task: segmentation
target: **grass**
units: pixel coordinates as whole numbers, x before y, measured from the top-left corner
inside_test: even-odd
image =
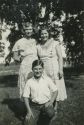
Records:
[[[8,67],[4,67],[3,64],[0,68],[1,73],[0,74],[0,125],[23,125],[23,117],[25,114],[25,109],[24,104],[19,101],[19,99],[17,83],[18,75],[17,77],[19,66],[12,65]],[[58,103],[58,114],[54,122],[53,121],[53,125],[84,125],[84,80],[83,73],[81,76],[80,74],[72,75],[72,72],[68,72],[68,70],[67,73],[65,71],[65,74],[67,74],[68,73],[65,78],[66,85],[67,89],[68,98],[66,101]]]

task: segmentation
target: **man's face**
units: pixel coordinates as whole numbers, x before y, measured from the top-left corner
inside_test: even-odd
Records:
[[[43,67],[40,65],[36,66],[33,68],[34,77],[37,79],[41,77],[43,72]]]

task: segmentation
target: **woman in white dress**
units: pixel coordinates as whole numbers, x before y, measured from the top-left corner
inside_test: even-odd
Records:
[[[63,75],[63,62],[62,57],[61,50],[59,42],[54,40],[55,39],[49,39],[49,34],[47,30],[48,29],[42,29],[40,32],[40,44],[39,42],[37,49],[38,47],[38,55],[40,59],[44,62],[44,65],[45,71],[49,77],[51,77],[54,82],[56,85],[58,89],[58,95],[56,101],[65,101],[63,100],[67,99],[66,89],[64,80]]]
[[[27,22],[23,24],[23,29],[25,33],[24,37],[17,41],[14,46],[12,52],[13,50],[14,59],[18,61],[21,61],[19,73],[18,84],[19,88],[20,98],[22,97],[24,89],[25,84],[28,78],[30,78],[32,75],[31,71],[32,72],[31,66],[32,68],[32,62],[37,59],[37,55],[36,40],[32,38],[31,38],[33,31],[32,24],[31,24]]]

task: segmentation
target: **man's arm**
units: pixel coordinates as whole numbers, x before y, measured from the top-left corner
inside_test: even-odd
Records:
[[[50,101],[45,104],[45,108],[46,107],[53,105],[53,104],[57,97],[58,93],[57,89],[55,92],[52,92]]]
[[[28,121],[32,115],[33,118],[33,116],[29,103],[29,98],[24,97],[24,101],[27,109],[27,113],[26,118]]]
[[[25,97],[24,98],[25,103],[27,110],[27,112],[30,112],[31,110],[29,103],[29,99]]]

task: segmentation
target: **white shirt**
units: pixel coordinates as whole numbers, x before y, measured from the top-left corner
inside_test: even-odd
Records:
[[[34,102],[39,104],[43,104],[47,102],[51,99],[51,92],[53,92],[57,91],[56,85],[54,84],[50,78],[46,76],[43,76],[38,80],[37,81],[34,77],[28,80],[25,86],[23,97],[25,97],[29,98]]]
[[[31,50],[31,46],[35,46],[36,44],[36,43],[35,39],[30,39],[22,38],[18,40],[15,44],[12,50],[14,53],[14,51],[23,50],[23,51],[27,50]]]

